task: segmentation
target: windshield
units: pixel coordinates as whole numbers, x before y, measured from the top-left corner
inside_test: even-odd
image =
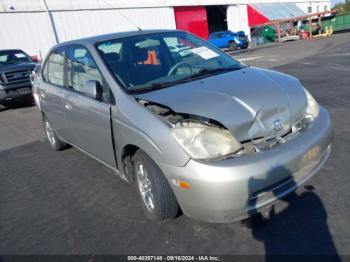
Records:
[[[0,66],[12,65],[16,64],[32,62],[31,58],[25,53],[23,51],[17,50],[8,50],[4,51],[0,51]]]
[[[218,49],[215,48],[206,42],[188,33],[174,31],[176,32],[156,33],[139,36],[118,39],[102,42],[97,44],[97,48],[101,57],[104,61],[110,71],[126,90],[133,92],[150,91],[161,88],[167,87],[181,83],[211,76],[217,74],[240,69],[244,66]]]

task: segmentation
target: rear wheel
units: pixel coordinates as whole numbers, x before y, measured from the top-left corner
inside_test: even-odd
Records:
[[[44,122],[45,132],[50,145],[54,150],[59,151],[64,149],[68,147],[68,144],[67,144],[60,140],[55,131],[46,117],[44,117],[43,122]]]
[[[145,214],[151,221],[162,221],[172,219],[177,215],[179,207],[174,194],[168,182],[155,162],[146,154],[142,151],[138,150],[133,157],[133,161],[136,183],[139,194]]]

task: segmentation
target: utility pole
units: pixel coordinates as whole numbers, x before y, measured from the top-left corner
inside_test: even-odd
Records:
[[[46,2],[46,0],[43,0],[43,2],[45,6],[45,8],[50,20],[51,26],[54,36],[56,44],[60,43],[59,42],[59,40],[55,24],[54,19],[51,12],[50,11]]]

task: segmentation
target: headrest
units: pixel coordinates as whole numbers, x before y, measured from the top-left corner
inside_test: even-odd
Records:
[[[114,63],[119,61],[120,59],[120,55],[114,52],[110,52],[112,53],[106,53],[103,55],[107,63]]]
[[[15,62],[19,60],[14,54],[9,54],[7,57],[7,62]]]
[[[136,48],[132,49],[132,53],[131,54],[133,62],[141,62],[147,60],[148,56],[148,52],[146,48],[134,47]]]

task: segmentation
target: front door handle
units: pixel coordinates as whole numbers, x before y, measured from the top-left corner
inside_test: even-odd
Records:
[[[71,110],[72,108],[72,107],[69,103],[65,103],[65,107],[67,110]]]

